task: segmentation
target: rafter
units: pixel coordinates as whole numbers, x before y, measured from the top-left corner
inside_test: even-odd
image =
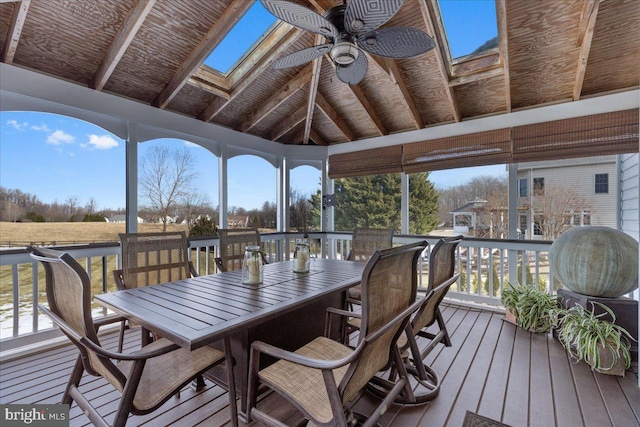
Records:
[[[303,122],[307,116],[307,105],[305,104],[289,116],[276,127],[272,130],[270,134],[270,138],[272,141],[276,141],[299,125],[299,124]]]
[[[313,113],[315,106],[316,93],[317,93],[322,63],[322,56],[313,60],[313,68],[307,103],[307,113],[305,125],[305,129],[303,139],[303,144],[308,144],[313,118]],[[317,34],[314,39],[314,45],[320,44],[325,37]]]
[[[10,65],[12,63],[15,55],[20,38],[22,30],[30,4],[30,0],[23,0],[23,1],[15,4],[11,18],[11,22],[7,32],[1,61]]]
[[[437,46],[434,50],[437,64],[440,71],[445,90],[453,115],[455,121],[458,122],[461,120],[461,114],[455,99],[453,88],[449,86],[449,74],[447,70],[447,66],[444,58],[442,49],[446,46],[446,36],[443,31],[436,31],[433,21],[433,17],[436,13],[430,8],[434,8],[431,2],[427,3],[428,0],[418,0],[420,8],[427,31],[430,34],[435,38]]]
[[[166,106],[180,90],[188,80],[246,12],[253,4],[245,0],[234,0],[206,34],[197,46],[185,60],[162,90],[151,104],[160,108],[165,108]]]
[[[310,132],[310,138],[316,145],[323,146],[328,146],[329,144],[324,139],[316,130],[312,128]]]
[[[454,78],[449,81],[449,86],[452,87],[466,84],[482,80],[484,80],[503,75],[504,71],[501,67],[489,70],[470,75]]]
[[[335,124],[335,125],[345,137],[348,141],[352,141],[356,139],[355,136],[346,123],[342,118],[326,100],[318,90],[315,102],[320,111],[332,122]]]
[[[370,103],[367,98],[360,86],[356,85],[346,85],[345,83],[344,87],[350,91],[351,93],[357,100],[376,128],[376,129],[380,136],[388,134],[388,132],[386,128],[379,117],[376,111]],[[335,72],[336,66],[332,60],[328,58],[328,61],[331,65]]]
[[[94,74],[89,84],[90,89],[102,90],[108,80],[141,26],[157,0],[138,0],[127,16],[122,26],[118,31],[114,39],[100,65]]]
[[[288,24],[282,24],[279,28],[284,28],[286,34],[275,47],[258,61],[258,65],[245,74],[244,77],[232,91],[229,99],[225,101],[219,98],[217,98],[199,114],[197,118],[204,121],[210,121],[237,97],[241,94],[243,90],[247,87],[265,70],[269,67],[276,58],[302,35],[303,31],[296,28]]]
[[[239,126],[242,132],[247,132],[256,125],[274,110],[288,99],[294,94],[308,83],[312,79],[313,64],[308,64],[290,80],[289,80],[273,94]]]
[[[573,94],[573,100],[575,101],[580,99],[589,55],[599,7],[599,0],[585,0],[579,27],[578,40],[580,47],[580,51],[574,87]]]
[[[510,82],[509,64],[508,45],[508,32],[507,21],[506,0],[498,0],[496,4],[497,12],[499,43],[499,52],[504,73],[505,95],[506,112],[510,113],[512,109],[511,101]]]
[[[389,75],[392,81],[396,86],[402,95],[402,99],[410,112],[413,122],[417,129],[420,129],[424,127],[424,123],[418,110],[412,95],[405,82],[397,63],[392,59],[379,57],[375,55],[366,54],[368,58],[373,60],[374,63],[379,66],[382,71]]]

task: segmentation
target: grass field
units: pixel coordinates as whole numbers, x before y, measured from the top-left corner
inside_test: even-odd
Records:
[[[18,223],[6,222],[0,222],[0,246],[26,246],[33,243],[50,245],[51,244],[88,243],[118,241],[118,233],[125,233],[125,223],[77,222]],[[138,232],[145,232],[162,231],[162,224],[143,223],[138,225]],[[169,224],[166,231],[188,231],[187,226],[182,224]]]

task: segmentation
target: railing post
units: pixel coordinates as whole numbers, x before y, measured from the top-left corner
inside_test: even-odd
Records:
[[[509,238],[513,240],[517,239],[517,205],[518,189],[517,180],[518,166],[516,162],[508,165],[509,171],[508,206],[508,216],[509,228],[508,232]],[[514,284],[517,280],[517,250],[510,249],[507,253],[508,261],[508,269],[509,281]]]

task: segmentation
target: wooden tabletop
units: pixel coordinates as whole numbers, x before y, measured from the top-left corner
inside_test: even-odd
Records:
[[[147,329],[173,341],[181,346],[192,350],[211,343],[231,334],[261,323],[313,302],[318,298],[330,293],[344,290],[360,282],[366,263],[323,259],[312,259],[310,273],[294,273],[292,260],[265,265],[263,285],[247,285],[242,283],[241,270],[197,277],[169,283],[96,295],[95,300],[100,304],[140,324]]]

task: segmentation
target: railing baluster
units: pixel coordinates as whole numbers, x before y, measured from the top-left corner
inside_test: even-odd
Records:
[[[32,265],[32,278],[33,276],[32,285],[32,301],[33,299],[32,314],[33,318],[32,325],[32,331],[37,333],[38,329],[38,314],[39,292],[38,262],[34,262]]]
[[[17,337],[19,334],[19,285],[18,264],[12,265],[12,270],[13,302],[13,327],[12,336]]]

